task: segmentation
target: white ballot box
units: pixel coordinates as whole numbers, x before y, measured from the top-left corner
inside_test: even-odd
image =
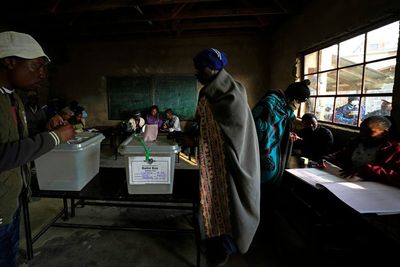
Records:
[[[77,133],[74,139],[71,140],[66,143],[62,143],[55,147],[54,149],[35,160],[36,170],[40,190],[52,190],[79,191],[99,172],[100,158],[100,143],[105,137],[100,133],[94,133],[85,132],[81,133]]]
[[[125,160],[127,183],[129,194],[171,194],[173,190],[173,184],[175,165],[176,154],[180,151],[178,144],[164,136],[158,136],[157,141],[148,142],[144,142],[143,137],[139,136],[131,136],[121,144],[118,151],[124,156]]]

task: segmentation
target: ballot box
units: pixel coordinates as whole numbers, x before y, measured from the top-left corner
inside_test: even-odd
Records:
[[[167,136],[158,136],[155,141],[145,142],[141,135],[128,137],[120,146],[118,150],[120,154],[124,155],[125,162],[128,191],[129,194],[171,194],[173,190],[173,184],[176,156],[180,149],[176,142],[167,138]]]
[[[54,190],[77,191],[81,190],[99,171],[100,161],[100,143],[105,137],[100,133],[94,133],[84,132],[82,133],[77,133],[74,139],[64,143],[61,143],[52,150],[35,160],[35,162],[37,177],[40,190]]]

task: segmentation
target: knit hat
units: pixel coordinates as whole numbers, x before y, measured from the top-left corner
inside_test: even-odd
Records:
[[[38,42],[31,36],[27,34],[12,31],[0,32],[0,58],[4,58],[14,56],[26,59],[33,59],[41,57],[44,57],[50,62],[49,58],[44,52],[42,48]]]
[[[207,48],[198,53],[193,59],[194,64],[197,69],[202,69],[206,67],[209,67],[210,69],[219,70],[220,70],[229,62],[225,53],[214,48]]]
[[[301,102],[305,102],[310,96],[310,90],[308,86],[309,84],[310,86],[310,82],[307,78],[306,80],[300,82],[296,82],[289,85],[285,92],[287,99],[292,100],[297,100]]]

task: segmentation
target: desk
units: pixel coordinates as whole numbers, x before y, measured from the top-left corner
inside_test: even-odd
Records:
[[[314,249],[315,257],[319,257],[323,260],[330,256],[334,255],[338,256],[339,251],[343,255],[368,263],[367,257],[375,257],[375,260],[385,260],[391,257],[395,257],[400,246],[399,224],[390,226],[388,230],[389,225],[384,223],[390,218],[394,221],[400,222],[399,215],[388,215],[382,216],[377,212],[365,212],[345,203],[343,196],[337,196],[329,190],[333,190],[330,185],[346,181],[337,177],[332,181],[319,186],[306,179],[300,179],[289,170],[285,170],[280,192],[279,211],[285,218],[298,235]],[[296,158],[292,158],[289,162],[291,167],[303,167]],[[395,192],[399,189],[392,188]],[[375,203],[371,203],[373,209]],[[376,183],[377,186],[384,186]]]
[[[22,199],[22,203],[25,225],[27,244],[27,253],[28,259],[32,259],[33,255],[33,243],[52,226],[65,227],[116,230],[133,230],[179,232],[186,232],[195,234],[197,257],[197,266],[200,266],[200,233],[198,219],[198,170],[193,170],[179,169],[175,171],[173,190],[173,194],[160,195],[128,195],[125,172],[124,168],[100,168],[100,172],[80,191],[47,191],[34,188],[32,196],[46,198],[58,198],[63,199],[64,207],[59,214],[55,217],[36,235],[32,239],[31,232],[29,214],[29,208],[26,199]],[[122,226],[89,225],[66,223],[57,223],[57,220],[64,215],[64,220],[68,220],[68,199],[71,199],[70,210],[70,216],[74,216],[76,205],[99,205],[150,208],[179,209],[192,210],[194,230],[164,228],[154,229]]]

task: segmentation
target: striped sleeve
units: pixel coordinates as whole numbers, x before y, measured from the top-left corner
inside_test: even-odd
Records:
[[[55,145],[56,146],[60,144],[60,138],[58,136],[54,131],[50,131],[49,133],[52,138],[54,139]]]

